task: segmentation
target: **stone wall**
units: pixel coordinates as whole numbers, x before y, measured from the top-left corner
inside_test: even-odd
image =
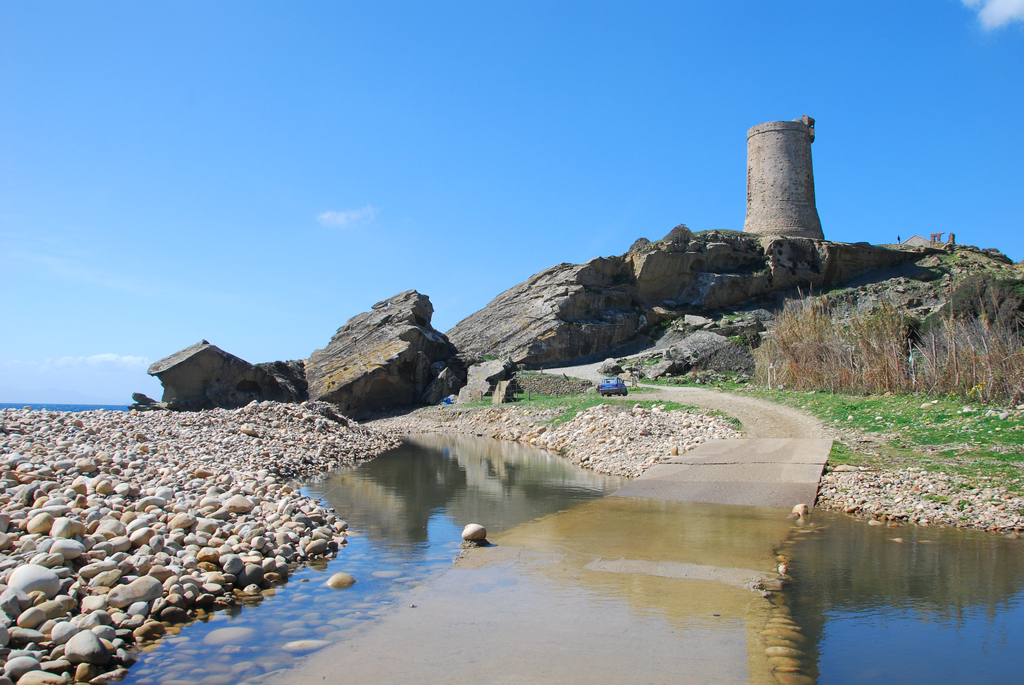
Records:
[[[578,379],[569,379],[562,377],[550,375],[537,376],[519,374],[511,381],[510,392],[527,395],[527,393],[551,396],[559,396],[580,394],[594,390],[594,384],[590,381]]]

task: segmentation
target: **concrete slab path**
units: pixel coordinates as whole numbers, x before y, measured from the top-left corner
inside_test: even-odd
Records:
[[[832,441],[821,422],[807,413],[782,405],[741,394],[689,386],[677,387],[642,385],[647,391],[635,394],[638,400],[664,400],[721,411],[740,420],[746,439],[707,442],[690,452],[657,465],[619,490],[614,495],[698,502],[787,508],[801,502],[813,508],[819,481],[832,446]],[[550,369],[544,372],[594,380],[599,379],[598,364]]]
[[[813,507],[819,481],[832,445],[832,439],[781,439],[743,439],[710,441],[685,454],[656,465],[617,491],[616,496],[641,497],[709,503],[772,507],[791,507],[800,502]]]

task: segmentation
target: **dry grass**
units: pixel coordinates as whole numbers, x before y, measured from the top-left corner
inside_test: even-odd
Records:
[[[868,394],[919,393],[935,396],[944,395],[977,402],[1018,404],[1024,400],[1024,352],[1018,332],[1003,329],[983,319],[960,320],[947,318],[924,334],[917,335],[907,315],[891,305],[883,304],[870,313],[858,315],[847,321],[837,321],[832,315],[832,304],[828,296],[792,302],[778,318],[772,334],[755,352],[758,382],[795,389]]]

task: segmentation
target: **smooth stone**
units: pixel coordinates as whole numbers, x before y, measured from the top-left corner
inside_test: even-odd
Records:
[[[50,549],[50,554],[60,554],[66,560],[77,559],[85,553],[85,546],[81,543],[72,539],[59,538],[55,540]]]
[[[239,514],[249,513],[254,507],[254,505],[249,499],[242,495],[235,495],[227,500],[224,504],[224,506],[230,513]]]
[[[133,635],[136,640],[143,641],[152,640],[164,634],[166,629],[162,623],[150,621],[145,623],[141,626],[133,630]]]
[[[10,640],[10,636],[7,627],[0,624],[0,647],[5,647],[9,644]]]
[[[486,539],[486,529],[481,525],[472,523],[465,526],[461,536],[463,540],[472,541],[482,541]]]
[[[0,594],[0,609],[10,617],[15,618],[25,609],[33,604],[27,593],[17,588],[9,587]]]
[[[42,591],[49,599],[54,597],[60,589],[60,579],[55,572],[47,568],[32,564],[25,564],[15,569],[8,578],[7,585],[21,590],[27,593]]]
[[[147,616],[150,610],[150,606],[148,602],[139,602],[132,603],[124,612],[130,616]]]
[[[243,644],[251,640],[259,634],[255,629],[243,627],[227,627],[212,631],[204,637],[203,643],[210,646],[235,645]]]
[[[86,663],[98,665],[104,665],[110,660],[109,652],[99,636],[91,631],[81,631],[73,636],[65,643],[64,658],[73,664]]]
[[[49,532],[50,536],[56,539],[66,539],[73,538],[76,534],[80,534],[84,533],[84,527],[78,522],[66,517],[57,517],[54,521]]]
[[[77,665],[75,672],[74,680],[81,682],[88,682],[98,675],[98,669],[93,664],[85,663],[81,663]]]
[[[111,560],[105,560],[103,561],[90,563],[80,569],[79,572],[80,577],[86,579],[90,579],[102,572],[117,569],[119,565]]]
[[[42,670],[33,670],[22,675],[18,680],[18,685],[62,685],[65,681],[62,675],[58,673],[53,673]]]
[[[120,578],[122,574],[121,570],[116,568],[111,570],[101,572],[92,578],[89,583],[89,586],[94,587],[113,587]]]
[[[129,539],[134,547],[140,547],[149,543],[150,540],[155,536],[155,532],[152,528],[144,526],[135,530],[129,535]]]
[[[304,550],[307,556],[317,556],[322,555],[328,551],[330,544],[328,540],[320,539],[310,541],[306,546]]]
[[[112,642],[116,637],[116,632],[113,626],[105,625],[92,627],[91,632],[102,640]]]
[[[340,572],[331,576],[325,583],[325,585],[334,589],[344,589],[350,587],[356,583],[356,578],[346,573]]]
[[[161,582],[152,576],[143,576],[126,585],[114,587],[107,596],[107,601],[110,606],[117,608],[128,607],[136,602],[143,601],[147,602],[163,596],[163,587]]]
[[[230,574],[237,575],[244,570],[245,565],[240,556],[235,554],[226,554],[219,558],[220,565],[224,572]]]
[[[33,517],[26,526],[26,531],[30,534],[46,534],[50,531],[55,519],[50,513],[42,512]]]
[[[262,582],[264,577],[264,571],[261,565],[255,564],[246,564],[242,573],[237,577],[238,585],[244,587],[253,584],[258,584]]]
[[[120,682],[126,678],[129,672],[126,668],[118,668],[116,669],[99,675],[89,681],[91,685],[105,685],[109,683],[115,683]]]
[[[286,643],[280,649],[293,654],[307,654],[321,649],[331,643],[325,640],[307,639],[302,640],[297,640]]]
[[[126,526],[117,519],[109,518],[104,518],[98,525],[95,532],[104,536],[109,540],[116,537],[124,536],[127,531]]]
[[[765,652],[768,657],[776,657],[799,658],[805,656],[803,652],[799,650],[787,647],[775,646],[777,647],[770,647],[766,648]]]
[[[21,656],[8,660],[4,666],[4,675],[16,681],[27,672],[39,670],[40,664],[38,660],[32,657],[26,656]]]
[[[36,629],[47,620],[45,612],[37,607],[31,607],[22,613],[18,618],[16,623],[19,627],[29,629]]]
[[[8,629],[10,641],[18,644],[37,643],[42,641],[46,638],[42,633],[36,630],[17,627],[12,627]]]
[[[107,598],[105,595],[90,595],[82,599],[81,606],[83,612],[87,613],[95,611],[104,610],[108,607]]]
[[[56,624],[51,631],[51,640],[58,645],[64,644],[81,630],[69,621],[64,621]]]
[[[49,599],[38,605],[47,618],[61,618],[70,611],[74,609],[79,603],[67,595],[57,595],[55,599]]]
[[[172,517],[168,525],[168,529],[172,531],[180,529],[182,530],[186,530],[192,527],[196,522],[196,517],[187,513],[179,513]]]

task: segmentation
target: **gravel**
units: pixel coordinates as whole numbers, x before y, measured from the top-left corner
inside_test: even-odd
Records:
[[[862,470],[858,467],[840,466],[823,476],[819,488],[817,506],[887,523],[912,523],[920,525],[944,525],[1017,534],[1024,529],[1024,498],[1012,495],[1003,487],[986,482],[985,477],[976,482],[960,476],[914,468],[894,471]]]
[[[475,435],[520,442],[558,452],[575,464],[607,475],[638,476],[665,457],[686,452],[708,440],[737,438],[741,435],[725,421],[707,415],[681,410],[666,411],[663,404],[647,410],[638,405],[631,407],[615,404],[600,404],[583,411],[566,423],[555,425],[549,423],[561,414],[561,409],[536,410],[510,406],[470,410],[453,407],[438,407],[421,410],[402,416],[378,420],[371,425],[384,431],[400,433],[451,433]]]
[[[214,410],[194,413],[93,411],[77,413],[7,409],[0,411],[0,643],[0,663],[9,675],[33,672],[32,663],[49,663],[50,674],[86,675],[104,682],[119,679],[136,659],[135,646],[174,631],[174,625],[268,591],[308,559],[334,557],[345,543],[347,523],[293,489],[290,480],[362,462],[398,445],[396,438],[365,428],[315,403],[296,405],[263,402],[235,410]]]

